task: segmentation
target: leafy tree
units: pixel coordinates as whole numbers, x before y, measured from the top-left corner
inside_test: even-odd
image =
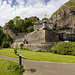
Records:
[[[14,20],[9,20],[9,22],[7,24],[8,26],[13,27],[14,25]]]
[[[40,19],[38,17],[34,16],[33,16],[29,18],[32,22],[38,21]]]
[[[28,32],[28,27],[33,26],[33,23],[31,22],[32,21],[27,18],[25,18],[24,23],[22,29],[23,32]]]
[[[7,42],[8,40],[9,43],[13,43],[13,39],[12,38],[9,34],[5,34],[5,35],[4,39],[5,37]]]
[[[7,38],[4,38],[2,44],[2,48],[6,48],[10,47],[9,42],[5,39]]]
[[[0,25],[0,48],[2,45],[3,49],[5,47],[9,47],[9,44],[13,42],[12,36],[11,38],[9,34],[5,34],[3,33],[3,29]]]
[[[41,20],[48,20],[48,18],[44,18]]]
[[[1,47],[4,36],[1,25],[0,28],[0,45]]]
[[[3,48],[7,48],[10,47],[10,44],[13,43],[13,39],[11,38],[9,34],[4,34],[3,38],[2,45]]]
[[[33,31],[34,30],[33,26],[31,26],[27,28],[27,30],[29,33]]]
[[[15,30],[17,30],[17,32],[23,32],[21,31],[22,29],[22,21],[20,17],[21,16],[16,16],[14,19],[15,28],[14,26]]]
[[[5,25],[10,27],[13,31],[17,33],[20,32],[32,32],[34,30],[33,27],[33,23],[38,20],[39,20],[39,18],[35,16],[33,18],[33,16],[29,18],[25,18],[24,20],[19,17],[21,16],[17,16],[13,19],[9,20],[9,22],[5,24]]]

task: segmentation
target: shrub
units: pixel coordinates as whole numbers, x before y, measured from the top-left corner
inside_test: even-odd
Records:
[[[2,41],[2,48],[6,48],[10,47],[9,42],[8,41],[4,41],[3,43]]]
[[[54,43],[54,45],[51,49],[52,52],[55,53],[65,55],[75,55],[75,42],[57,42],[59,43]]]
[[[22,42],[20,45],[21,50],[22,49],[23,49],[24,44]]]

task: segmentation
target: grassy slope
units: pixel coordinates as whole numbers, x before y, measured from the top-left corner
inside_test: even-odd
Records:
[[[37,52],[24,50],[19,50],[18,48],[18,53],[19,53],[24,56],[25,56],[27,60],[31,60],[44,61],[57,62],[64,62],[75,63],[75,56],[63,55],[54,54],[49,52]],[[4,49],[0,50],[0,55],[2,55],[10,57],[18,58],[19,57],[15,55],[13,51],[13,49],[7,48],[8,49]]]
[[[15,70],[15,67],[11,68],[13,69],[8,70],[8,66],[19,65],[15,62],[6,60],[0,59],[0,75],[23,75],[19,73],[21,72],[20,69]]]

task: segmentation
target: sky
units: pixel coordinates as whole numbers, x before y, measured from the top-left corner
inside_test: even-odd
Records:
[[[40,18],[40,19],[44,18],[47,13],[47,16],[45,17],[50,18],[51,15],[59,8],[65,3],[70,0],[0,0],[0,26],[4,26],[6,22],[7,23],[10,19],[12,19],[17,16],[19,16],[23,19],[26,17],[36,16]]]

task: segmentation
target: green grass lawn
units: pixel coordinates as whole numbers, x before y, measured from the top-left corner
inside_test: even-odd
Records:
[[[15,62],[2,59],[0,59],[0,75],[22,75],[24,70],[25,69],[20,70],[18,66],[18,63]]]
[[[62,62],[75,63],[75,56],[67,55],[61,55],[55,54],[48,52],[38,52],[25,50],[18,49],[17,52],[24,56],[25,58],[26,56],[26,60],[32,60],[43,61],[56,62]],[[17,58],[19,57],[14,54],[16,53],[14,53],[12,48],[6,48],[1,50],[0,51],[0,55],[11,57],[16,58]]]

